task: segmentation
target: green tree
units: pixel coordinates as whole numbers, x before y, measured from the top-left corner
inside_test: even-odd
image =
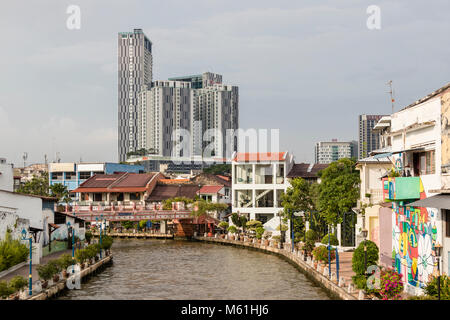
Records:
[[[354,159],[343,158],[330,164],[327,168],[319,172],[319,176],[321,179],[321,183],[319,189],[319,209],[328,224],[335,226],[342,222],[342,214],[351,210],[356,204],[356,202],[359,197],[359,186],[360,180],[359,175],[359,171],[355,169],[356,160]]]
[[[49,183],[48,174],[49,173],[45,172],[40,175],[41,176],[34,175],[32,179],[21,186],[17,189],[17,192],[20,193],[41,196],[50,196],[49,189]]]
[[[59,200],[64,202],[67,203],[71,202],[72,200],[69,195],[69,191],[68,191],[67,187],[60,183],[57,183],[50,186],[50,196],[55,197],[57,197]]]
[[[224,203],[215,203],[201,199],[198,200],[194,202],[193,210],[191,214],[198,219],[199,218],[203,217],[205,220],[205,231],[206,229],[206,224],[207,226],[206,220],[210,215],[211,212],[221,212],[225,211],[228,207],[228,205]]]
[[[227,175],[231,174],[231,164],[216,164],[204,169],[203,172],[205,173],[214,174]]]

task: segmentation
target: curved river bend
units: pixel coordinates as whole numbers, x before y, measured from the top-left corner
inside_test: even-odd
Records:
[[[82,284],[81,290],[69,290],[58,299],[118,299],[122,300],[133,299],[212,299],[216,300],[229,299],[256,300],[265,299],[285,299],[306,300],[329,299],[325,291],[310,281],[292,265],[274,255],[226,246],[195,242],[167,240],[115,240],[113,247],[114,263],[103,271]]]

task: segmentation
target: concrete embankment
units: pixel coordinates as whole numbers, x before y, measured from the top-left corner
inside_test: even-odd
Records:
[[[316,269],[311,261],[305,262],[301,252],[297,251],[292,252],[288,250],[256,243],[252,241],[243,241],[209,237],[203,237],[195,236],[195,240],[218,244],[227,245],[256,250],[262,252],[275,254],[285,259],[296,267],[306,275],[310,280],[319,285],[329,293],[334,299],[351,300],[357,300],[358,293],[355,291],[352,285],[346,287],[339,279],[329,279],[325,267],[318,266]],[[325,272],[327,276],[323,276]]]
[[[27,298],[27,300],[44,300],[49,299],[59,294],[63,291],[67,289],[66,283],[66,279],[61,279],[61,280],[47,288],[42,290],[42,291]],[[80,271],[80,282],[92,275],[96,274],[112,263],[113,258],[112,253],[92,265],[87,267]]]
[[[112,232],[108,232],[107,235],[112,237],[115,238],[123,238],[127,239],[128,238],[149,239],[174,239],[174,235],[172,234],[156,233],[149,233],[145,232],[145,233],[141,232],[137,233],[128,233]],[[99,234],[98,233],[94,233],[92,234],[98,238]]]

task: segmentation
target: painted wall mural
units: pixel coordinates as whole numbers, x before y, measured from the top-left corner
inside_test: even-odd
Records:
[[[393,227],[392,231],[393,241],[393,260],[394,266],[397,272],[401,273],[405,282],[414,287],[423,288],[428,281],[430,276],[435,272],[437,267],[435,263],[434,254],[435,247],[437,240],[437,229],[436,224],[438,212],[437,209],[413,207],[403,205],[403,201],[397,201],[392,203],[393,217]],[[420,199],[426,198],[422,182],[420,182]]]

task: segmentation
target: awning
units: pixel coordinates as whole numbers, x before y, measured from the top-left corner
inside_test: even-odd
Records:
[[[431,208],[442,209],[450,209],[450,194],[440,194],[433,196],[410,203],[405,206],[423,207],[427,208],[427,207]]]

